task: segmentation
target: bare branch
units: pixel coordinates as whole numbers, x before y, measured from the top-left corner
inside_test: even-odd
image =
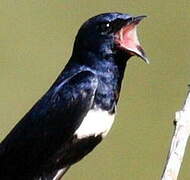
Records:
[[[171,144],[171,147],[168,156],[166,164],[161,180],[177,180],[177,179],[183,158],[187,142],[188,139],[190,134],[190,92],[189,90],[183,109],[180,111],[176,112],[175,117],[174,124],[175,128],[174,133]]]

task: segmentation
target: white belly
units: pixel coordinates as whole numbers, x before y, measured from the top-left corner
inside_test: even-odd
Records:
[[[112,125],[114,121],[114,114],[112,115],[107,112],[100,109],[95,109],[97,110],[90,110],[85,117],[82,122],[78,129],[75,131],[75,135],[80,139],[93,135],[95,136],[102,135],[102,137],[105,137],[111,128]]]

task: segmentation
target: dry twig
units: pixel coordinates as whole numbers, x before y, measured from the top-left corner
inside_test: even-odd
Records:
[[[171,147],[168,156],[166,164],[161,180],[177,180],[177,179],[183,158],[187,142],[188,139],[190,134],[190,92],[189,90],[183,109],[180,111],[176,112],[175,117],[174,124],[175,128],[174,133],[171,144]]]

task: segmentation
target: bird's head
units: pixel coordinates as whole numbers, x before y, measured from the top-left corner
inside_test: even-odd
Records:
[[[143,59],[144,61],[148,63],[148,60],[143,49],[140,44],[138,39],[137,32],[137,26],[139,23],[145,16],[132,16],[127,14],[117,13],[104,13],[106,14],[101,14],[91,18],[82,25],[76,37],[74,48],[74,52],[81,52],[84,50],[88,52],[99,54],[104,56],[112,54],[119,52],[122,52],[122,56],[126,57],[127,59],[132,56],[136,55]]]

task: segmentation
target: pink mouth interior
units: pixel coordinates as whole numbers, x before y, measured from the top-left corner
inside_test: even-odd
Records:
[[[117,43],[120,47],[125,49],[128,50],[131,55],[138,54],[139,54],[139,52],[138,48],[140,45],[137,34],[137,24],[140,22],[136,22],[125,26],[119,30],[116,34],[116,41]]]

